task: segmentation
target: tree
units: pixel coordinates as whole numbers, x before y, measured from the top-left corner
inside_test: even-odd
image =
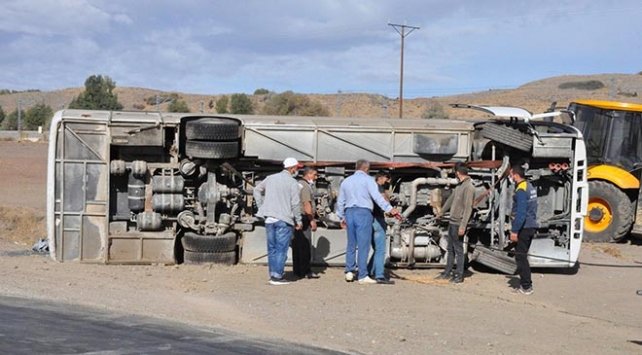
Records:
[[[253,106],[251,101],[249,97],[245,94],[232,94],[230,101],[230,112],[234,114],[253,114]]]
[[[254,91],[254,95],[264,95],[269,94],[269,90],[268,90],[264,88],[259,88]]]
[[[438,118],[440,119],[444,119],[448,118],[448,114],[445,111],[442,105],[437,102],[431,102],[428,107],[422,114],[422,118],[427,119],[434,119]]]
[[[28,130],[34,130],[41,126],[47,126],[53,116],[53,109],[49,106],[43,103],[39,103],[25,111],[23,117],[22,124],[22,128]]]
[[[107,76],[97,75],[92,75],[85,80],[85,91],[81,93],[78,97],[74,98],[68,108],[75,109],[85,109],[108,110],[122,110],[123,106],[118,100],[117,94],[113,93],[115,86],[115,82]]]
[[[270,115],[319,116],[329,116],[328,110],[320,103],[310,100],[307,96],[293,93],[292,91],[287,91],[280,94],[272,96],[266,103],[263,109],[263,113]]]
[[[5,113],[1,105],[0,108],[0,128],[2,123],[5,118]]]
[[[227,96],[223,95],[223,96],[219,98],[216,102],[216,112],[224,114],[224,113],[228,113],[228,108],[229,100]]]
[[[2,128],[5,130],[17,130],[18,122],[18,113],[17,109],[12,112],[6,116],[2,123]]]
[[[168,109],[169,112],[190,112],[190,111],[187,104],[184,100],[180,99],[176,98],[178,99],[175,99],[169,104]]]

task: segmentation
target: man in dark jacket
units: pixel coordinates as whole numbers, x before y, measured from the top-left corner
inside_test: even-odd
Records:
[[[299,278],[304,278],[315,279],[320,277],[311,270],[311,242],[312,232],[317,230],[317,225],[315,215],[316,208],[315,205],[315,192],[314,186],[318,173],[316,169],[312,167],[305,167],[302,174],[302,178],[299,182],[301,206],[302,218],[302,230],[295,230],[291,245],[292,249],[293,269],[294,274]]]
[[[529,295],[533,293],[530,266],[528,260],[528,252],[537,227],[537,191],[525,178],[525,169],[520,165],[514,165],[511,170],[511,176],[515,183],[515,192],[513,198],[512,216],[514,217],[511,227],[510,240],[517,243],[515,257],[520,278],[520,287],[515,291],[524,294]]]
[[[449,226],[448,231],[448,242],[446,266],[445,270],[437,276],[437,279],[449,279],[453,283],[463,283],[463,277],[465,258],[463,244],[463,240],[472,211],[475,189],[468,174],[468,168],[462,163],[455,164],[455,173],[457,178],[460,182],[445,203],[441,212],[442,214],[450,210]],[[456,257],[456,271],[451,277],[454,261]]]

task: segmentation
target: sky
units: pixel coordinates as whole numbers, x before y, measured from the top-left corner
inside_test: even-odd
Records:
[[[50,90],[82,86],[88,76],[98,74],[110,76],[118,86],[140,87],[197,94],[252,93],[259,87],[278,92],[289,90],[301,93],[374,93],[396,98],[399,94],[401,36],[389,23],[420,27],[405,37],[404,66],[404,98],[429,97],[517,87],[528,82],[560,75],[615,73],[635,74],[642,71],[642,0],[540,0],[536,1],[504,0],[351,0],[235,0],[0,0],[0,89],[26,90],[31,89]]]

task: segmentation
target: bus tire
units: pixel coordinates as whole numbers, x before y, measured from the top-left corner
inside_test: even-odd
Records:
[[[185,154],[191,158],[212,159],[231,159],[239,157],[239,141],[221,142],[215,142],[191,140],[187,140],[185,147]]]
[[[186,139],[191,140],[216,141],[230,141],[240,138],[241,132],[241,126],[237,121],[228,119],[207,117],[187,122],[185,128],[185,135]]]
[[[233,251],[236,249],[237,241],[237,236],[233,231],[219,236],[206,235],[202,235],[192,232],[186,232],[182,237],[181,242],[184,250],[188,251],[216,253]]]
[[[236,251],[224,252],[219,253],[201,252],[197,252],[185,250],[184,253],[184,264],[213,264],[232,265],[236,263],[237,259]]]
[[[585,218],[585,226],[584,241],[589,242],[615,242],[620,241],[628,235],[632,226],[634,217],[633,212],[633,206],[628,196],[623,191],[612,184],[604,181],[595,180],[589,182],[589,193],[588,212]]]

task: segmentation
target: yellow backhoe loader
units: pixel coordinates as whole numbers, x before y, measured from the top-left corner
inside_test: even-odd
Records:
[[[594,100],[576,100],[568,106],[574,117],[573,125],[582,131],[585,140],[588,163],[589,198],[588,211],[585,221],[584,241],[593,242],[621,241],[630,235],[637,237],[642,236],[642,203],[640,181],[642,174],[642,104]]]

